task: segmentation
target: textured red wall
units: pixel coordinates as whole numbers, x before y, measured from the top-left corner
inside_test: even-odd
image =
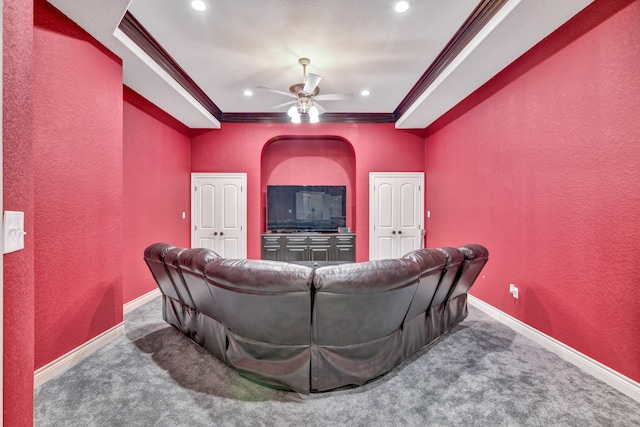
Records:
[[[34,136],[33,143],[35,266],[35,368],[41,367],[103,332],[122,322],[123,169],[122,144],[122,68],[120,60],[108,53],[83,31],[43,0],[35,5],[33,60],[33,122]]]
[[[640,80],[640,1],[602,1],[596,2],[517,61],[435,125],[426,138],[427,208],[432,214],[427,223],[429,246],[460,245],[469,242],[485,244],[491,252],[489,263],[471,293],[503,311],[636,381],[640,381],[640,331],[637,247],[640,240]],[[518,285],[521,297],[515,301],[508,292],[509,282]]]
[[[202,132],[192,138],[192,149],[191,156],[192,172],[247,172],[248,189],[247,196],[247,237],[248,243],[247,254],[249,258],[260,258],[260,233],[264,231],[264,199],[261,195],[261,167],[263,149],[268,142],[277,137],[334,137],[343,139],[352,145],[355,157],[355,190],[347,187],[347,191],[354,191],[356,196],[354,209],[357,238],[356,259],[360,261],[368,259],[369,200],[368,196],[369,172],[416,171],[420,172],[424,170],[424,139],[422,131],[396,130],[393,124],[241,124],[224,123],[220,130]],[[312,171],[318,174],[319,179],[329,179],[330,171],[318,167]],[[298,155],[292,152],[293,157]]]
[[[190,247],[190,141],[188,129],[131,90],[125,87],[124,96],[123,117],[124,203],[123,298],[125,303],[158,288],[143,260],[144,249],[151,243],[163,241],[184,247]],[[182,212],[186,213],[186,219],[182,219]]]
[[[32,101],[30,96],[32,88],[33,12],[33,2],[24,0],[3,0],[3,194],[4,210],[16,210],[25,212],[25,249],[4,255],[3,360],[3,422],[5,426],[29,426],[33,424],[34,320],[34,279],[33,268],[34,262],[33,211],[32,138]]]

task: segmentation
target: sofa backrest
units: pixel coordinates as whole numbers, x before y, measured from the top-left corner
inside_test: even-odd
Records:
[[[241,259],[221,259],[208,265],[205,274],[208,282],[212,287],[221,321],[230,331],[243,337],[267,343],[283,345],[309,345],[309,339],[311,326],[311,287],[313,271],[310,267],[274,261]]]
[[[175,287],[172,276],[169,273],[165,264],[165,254],[176,247],[168,243],[158,242],[147,247],[144,252],[144,259],[152,274],[161,292],[166,295],[176,300],[180,299]]]
[[[316,292],[314,304],[314,326],[312,342],[322,346],[345,346],[370,342],[386,336],[399,329],[407,313],[419,280],[420,267],[417,262],[409,259],[387,259],[359,263],[334,265],[317,268],[313,281]]]
[[[406,320],[412,319],[419,314],[427,311],[430,306],[444,272],[448,259],[447,255],[444,252],[429,248],[425,248],[412,251],[402,258],[410,259],[417,262],[420,267],[420,275],[419,283],[407,314]]]
[[[219,321],[220,317],[211,287],[207,282],[205,275],[206,267],[213,262],[221,258],[217,253],[209,249],[203,248],[194,248],[192,249],[187,249],[180,253],[177,260],[178,272],[189,291],[194,308],[212,318]]]
[[[178,260],[182,252],[186,250],[185,248],[176,247],[168,251],[165,255],[165,263],[169,274],[176,288],[179,298],[178,300],[182,303],[193,308],[194,304],[190,292],[182,276],[179,271]]]
[[[436,307],[443,304],[447,301],[449,295],[459,276],[460,269],[464,260],[464,255],[459,249],[451,247],[443,247],[437,249],[446,255],[447,258],[447,262],[444,273],[434,296],[431,306]]]
[[[470,287],[473,285],[479,274],[488,260],[488,251],[485,247],[478,244],[469,244],[459,248],[464,257],[458,279],[452,288],[447,299],[450,300],[469,291]]]

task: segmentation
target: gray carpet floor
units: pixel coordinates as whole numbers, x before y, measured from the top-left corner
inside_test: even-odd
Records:
[[[411,426],[640,426],[640,404],[554,355],[473,307],[467,319],[443,337],[420,351],[393,371],[361,387],[308,395],[274,390],[249,381],[216,359],[161,319],[161,300],[157,298],[125,316],[126,334],[96,352],[71,369],[35,389],[34,426]]]

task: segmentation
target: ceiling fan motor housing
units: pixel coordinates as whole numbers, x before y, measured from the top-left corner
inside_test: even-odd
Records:
[[[320,89],[317,85],[312,93],[305,93],[303,89],[305,85],[304,83],[299,83],[291,86],[290,85],[289,91],[296,96],[300,98],[303,97],[307,97],[311,98],[316,96],[320,93]]]

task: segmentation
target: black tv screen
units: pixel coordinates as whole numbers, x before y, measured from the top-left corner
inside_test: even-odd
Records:
[[[267,190],[267,230],[279,232],[308,232],[337,231],[338,227],[346,227],[346,186],[305,186],[283,185],[268,185]]]

